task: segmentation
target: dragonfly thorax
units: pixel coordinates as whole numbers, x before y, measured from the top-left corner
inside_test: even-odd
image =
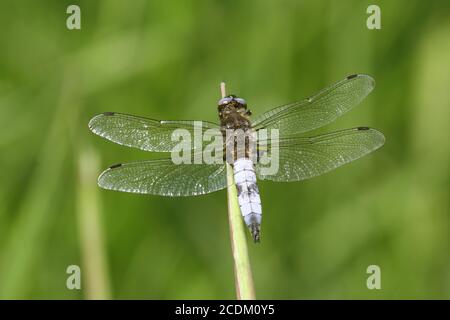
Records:
[[[222,129],[241,129],[245,131],[251,127],[249,117],[251,114],[250,110],[247,109],[247,104],[245,100],[234,95],[230,95],[219,100],[218,103],[219,119],[220,117],[221,125]]]

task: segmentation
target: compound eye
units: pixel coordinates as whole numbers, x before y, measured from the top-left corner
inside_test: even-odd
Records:
[[[245,100],[241,98],[234,98],[235,101],[242,105],[246,106],[247,104]]]
[[[218,105],[220,106],[225,105],[229,103],[233,100],[233,97],[225,97],[223,98],[218,101]]]

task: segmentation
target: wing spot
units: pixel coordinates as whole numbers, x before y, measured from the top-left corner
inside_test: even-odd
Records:
[[[122,166],[122,164],[120,163],[118,164],[117,164],[110,166],[110,169],[114,169]]]
[[[352,74],[354,75],[350,75],[346,78],[349,80],[357,77],[359,75],[357,74]]]
[[[357,129],[362,131],[363,130],[368,130],[371,128],[367,127],[358,127]]]
[[[104,112],[103,115],[108,116],[112,116],[116,113],[114,112]]]

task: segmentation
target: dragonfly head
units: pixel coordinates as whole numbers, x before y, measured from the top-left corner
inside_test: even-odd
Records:
[[[247,103],[245,100],[234,95],[230,95],[223,98],[218,101],[218,110],[220,114],[235,112],[243,113],[244,114],[249,115],[251,114],[249,110],[247,110]]]

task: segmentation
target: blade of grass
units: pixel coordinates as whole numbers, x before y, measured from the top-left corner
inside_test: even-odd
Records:
[[[235,282],[237,299],[242,300],[255,300],[255,294],[252,274],[248,251],[245,226],[240,212],[240,208],[238,203],[237,192],[234,182],[233,167],[227,163],[227,182],[228,212],[230,231],[230,235],[232,251],[234,263]],[[225,83],[221,82],[221,90],[222,98],[226,96]]]
[[[110,289],[108,271],[105,255],[101,219],[101,206],[98,188],[95,182],[97,178],[97,174],[100,170],[99,159],[96,153],[89,146],[85,146],[81,151],[78,161],[78,203],[77,214],[79,229],[79,235],[83,264],[85,290],[84,288],[85,298],[90,299],[99,300],[110,299]]]

